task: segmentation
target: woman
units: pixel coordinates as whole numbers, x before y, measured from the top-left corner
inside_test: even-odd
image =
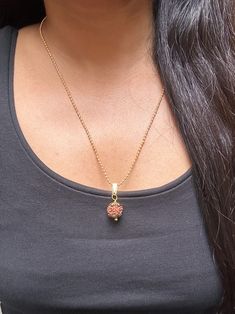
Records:
[[[0,196],[0,297],[3,314],[30,313],[203,313],[235,313],[235,231],[234,158],[233,144],[235,91],[234,0],[172,0],[168,1],[134,0],[63,0],[27,1],[1,1],[0,58],[0,155],[1,167]]]

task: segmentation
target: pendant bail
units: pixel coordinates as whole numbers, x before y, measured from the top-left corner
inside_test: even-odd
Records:
[[[115,203],[117,201],[117,197],[118,185],[117,183],[112,183],[112,198]]]

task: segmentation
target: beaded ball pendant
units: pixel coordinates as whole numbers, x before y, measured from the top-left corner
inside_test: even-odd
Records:
[[[117,183],[113,183],[112,186],[112,198],[113,202],[109,203],[109,205],[107,207],[107,213],[108,217],[109,217],[115,220],[116,221],[118,221],[118,218],[122,216],[123,210],[123,206],[119,203],[117,201]]]

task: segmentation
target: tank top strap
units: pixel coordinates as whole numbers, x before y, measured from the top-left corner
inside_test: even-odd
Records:
[[[0,141],[1,145],[4,145],[4,141],[10,141],[10,137],[14,134],[12,126],[11,115],[9,107],[9,102],[11,101],[12,89],[13,83],[12,85],[13,75],[14,59],[16,43],[17,33],[18,35],[18,29],[10,25],[6,25],[0,29]]]

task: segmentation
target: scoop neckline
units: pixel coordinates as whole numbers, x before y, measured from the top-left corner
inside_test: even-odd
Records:
[[[34,165],[42,171],[45,175],[66,187],[74,189],[74,190],[91,194],[110,198],[111,193],[111,189],[109,190],[102,189],[95,187],[90,186],[71,180],[61,175],[47,166],[36,154],[31,147],[27,141],[21,128],[17,117],[15,105],[14,90],[14,72],[15,56],[16,46],[18,35],[18,29],[13,27],[12,27],[10,52],[8,68],[9,69],[8,84],[8,102],[12,123],[18,138],[22,146],[24,151]],[[186,182],[188,178],[192,176],[192,166],[187,171],[175,179],[164,184],[160,186],[149,188],[144,189],[119,191],[118,193],[119,197],[135,197],[150,196],[156,194],[165,193],[177,187]]]

